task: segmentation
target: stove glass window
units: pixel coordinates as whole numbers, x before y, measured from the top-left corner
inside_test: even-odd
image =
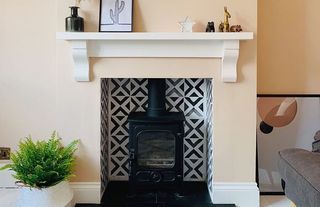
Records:
[[[138,165],[142,167],[155,168],[173,168],[175,164],[175,136],[172,132],[168,131],[153,131],[144,131],[139,134],[137,138],[138,144]]]

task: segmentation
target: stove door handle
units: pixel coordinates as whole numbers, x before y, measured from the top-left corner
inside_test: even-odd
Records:
[[[134,150],[131,149],[129,155],[129,160],[135,160],[136,156],[135,158],[135,154]]]

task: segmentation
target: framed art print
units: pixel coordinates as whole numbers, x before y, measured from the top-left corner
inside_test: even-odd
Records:
[[[260,192],[263,194],[278,194],[283,193],[280,176],[277,165],[279,157],[278,152],[285,149],[294,148],[299,148],[311,151],[315,135],[320,129],[320,95],[258,95],[257,104],[257,121],[256,125],[257,135],[257,150],[258,154],[257,165],[258,171],[257,181],[259,185]]]
[[[133,0],[100,0],[100,20],[99,31],[102,32],[132,32],[133,20]]]

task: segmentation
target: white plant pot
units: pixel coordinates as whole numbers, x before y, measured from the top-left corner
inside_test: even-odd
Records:
[[[19,198],[17,202],[17,207],[72,207],[73,205],[73,192],[69,185],[69,183],[65,181],[63,181],[54,186],[47,188],[40,189],[24,187],[21,189],[21,193]]]

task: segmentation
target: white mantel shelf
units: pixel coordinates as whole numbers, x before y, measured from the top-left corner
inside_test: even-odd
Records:
[[[75,69],[75,79],[78,81],[90,81],[89,74],[89,57],[153,57],[158,58],[162,57],[189,58],[222,58],[222,80],[225,82],[236,82],[237,78],[237,65],[240,47],[239,40],[249,40],[253,39],[253,32],[227,33],[141,33],[103,33],[81,32],[77,33],[67,32],[58,32],[56,35],[57,39],[69,41],[71,45]]]

